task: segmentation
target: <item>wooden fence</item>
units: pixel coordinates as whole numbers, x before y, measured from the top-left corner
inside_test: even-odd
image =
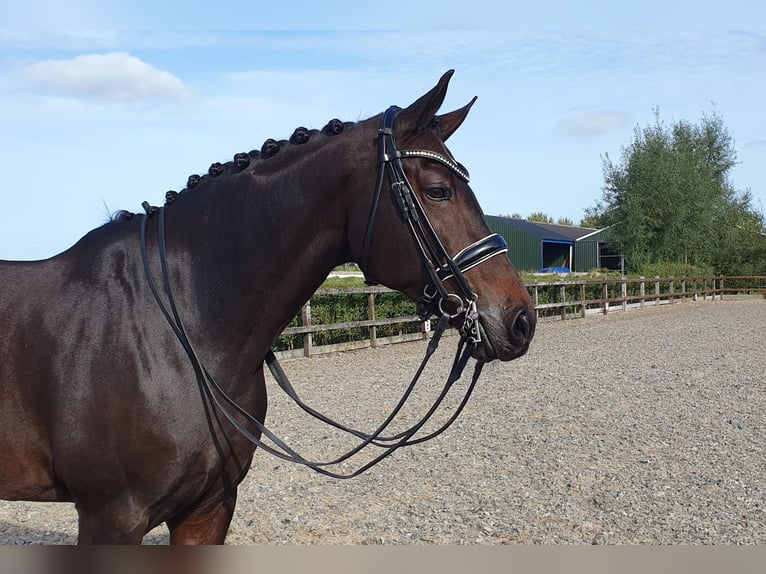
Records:
[[[676,301],[688,299],[720,299],[727,293],[763,294],[766,289],[766,276],[712,276],[710,277],[654,277],[595,279],[576,281],[531,282],[526,284],[539,315],[550,318],[553,309],[563,320],[573,315],[583,317],[590,311],[597,309],[605,314],[616,307],[624,312],[631,305],[649,305],[672,304]],[[558,291],[557,301],[541,302],[540,291],[554,289]],[[593,293],[594,287],[600,293],[599,297],[588,297],[588,293]]]
[[[526,286],[541,320],[576,318],[595,312],[625,311],[630,307],[667,304],[688,300],[720,300],[727,294],[755,294],[766,297],[766,276],[710,276],[706,277],[691,277],[615,278],[526,282]],[[343,295],[367,295],[367,320],[327,324],[313,324],[311,318],[311,299],[301,308],[301,326],[287,327],[281,335],[303,335],[303,348],[280,351],[276,354],[281,357],[307,356],[428,338],[430,330],[430,321],[423,322],[415,315],[376,319],[375,296],[381,293],[391,293],[389,289],[377,287],[342,289],[319,289],[314,296]],[[314,334],[324,331],[353,329],[366,326],[369,330],[369,338],[328,345],[314,346]],[[421,323],[419,332],[383,337],[377,337],[377,327],[406,323]]]

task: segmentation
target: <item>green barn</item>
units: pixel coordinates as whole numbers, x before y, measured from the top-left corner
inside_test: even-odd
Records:
[[[491,230],[503,236],[509,247],[508,256],[518,271],[537,272],[543,269],[564,268],[573,272],[586,272],[595,269],[607,269],[621,271],[622,257],[609,248],[608,229],[594,229],[571,226],[540,223],[518,219],[487,215],[485,218]]]

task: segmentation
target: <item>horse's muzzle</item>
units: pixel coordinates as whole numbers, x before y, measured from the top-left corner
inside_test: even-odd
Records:
[[[509,330],[509,340],[512,346],[520,350],[521,354],[525,353],[534,334],[536,323],[536,319],[530,317],[526,310],[520,310],[517,314]]]
[[[482,362],[487,362],[497,359],[503,361],[508,361],[518,358],[527,352],[536,328],[536,316],[533,310],[520,309],[516,312],[509,324],[490,317],[484,314],[480,316],[479,325],[482,336],[482,341],[476,348],[473,354],[476,359]]]

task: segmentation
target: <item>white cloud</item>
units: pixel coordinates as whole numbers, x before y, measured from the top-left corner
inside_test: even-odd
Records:
[[[578,138],[595,136],[610,132],[614,130],[623,128],[631,124],[632,120],[630,114],[626,112],[604,111],[595,111],[571,116],[563,118],[556,123],[556,130],[563,133],[568,136]]]
[[[160,70],[125,52],[113,52],[105,54],[91,54],[78,56],[70,60],[47,60],[30,65],[25,71],[25,79],[35,87],[56,94],[91,100],[112,101],[127,101],[169,99],[176,100],[184,97],[186,92],[183,82],[171,73]]]

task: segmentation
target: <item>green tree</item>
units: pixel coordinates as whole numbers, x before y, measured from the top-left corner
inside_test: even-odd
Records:
[[[600,227],[611,226],[611,235],[616,248],[625,255],[628,267],[635,271],[646,265],[661,263],[684,264],[730,272],[734,271],[727,262],[743,237],[740,227],[757,228],[764,223],[751,208],[749,193],[736,193],[729,174],[736,163],[736,152],[731,134],[717,113],[703,114],[699,123],[694,124],[681,120],[668,127],[660,118],[659,109],[654,109],[655,123],[642,128],[636,127],[633,142],[621,149],[621,161],[615,164],[607,153],[603,158],[604,185],[601,201],[594,207],[586,210],[586,217]]]
[[[713,241],[717,248],[712,252],[711,263],[716,272],[729,275],[761,275],[766,274],[766,227],[763,214],[755,211],[751,206],[751,195],[749,189],[716,214],[716,223],[713,229]]]
[[[549,216],[543,212],[532,212],[526,219],[529,221],[541,223],[552,223],[554,222],[553,218]]]
[[[604,227],[603,221],[601,216],[595,213],[591,213],[595,208],[586,208],[584,217],[579,221],[579,226],[585,228],[600,229]]]
[[[558,225],[573,226],[574,224],[572,220],[570,218],[566,217],[560,217],[556,220],[556,224]]]

